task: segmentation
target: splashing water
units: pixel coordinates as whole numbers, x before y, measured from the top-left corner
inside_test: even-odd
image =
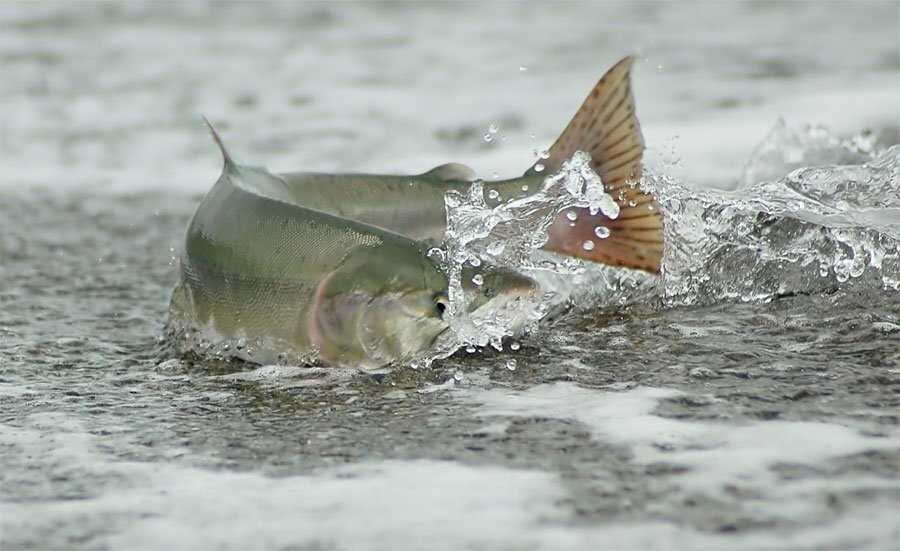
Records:
[[[576,152],[560,171],[545,178],[538,192],[489,207],[485,201],[483,184],[480,180],[473,183],[466,195],[452,190],[446,194],[447,229],[446,240],[440,254],[449,277],[450,318],[453,336],[443,345],[437,357],[441,357],[464,345],[487,346],[502,350],[502,339],[529,328],[542,318],[563,293],[552,285],[541,285],[543,294],[534,300],[521,300],[515,303],[489,304],[472,314],[467,313],[471,300],[464,291],[463,266],[467,263],[477,267],[483,260],[491,264],[526,272],[546,272],[576,276],[585,272],[584,263],[576,259],[555,257],[537,252],[548,240],[550,228],[557,215],[567,209],[586,208],[593,214],[601,213],[613,219],[619,215],[619,207],[611,196],[606,194],[599,176],[592,170],[589,153]]]
[[[556,174],[546,177],[539,192],[489,208],[485,203],[483,185],[475,181],[467,196],[453,191],[446,196],[448,227],[446,243],[442,253],[449,276],[453,341],[437,358],[462,346],[492,346],[501,351],[503,338],[533,327],[546,313],[565,301],[581,303],[582,309],[626,304],[661,296],[664,307],[732,300],[762,301],[797,293],[817,293],[850,288],[879,292],[900,290],[900,145],[877,152],[869,133],[842,140],[817,127],[796,130],[779,121],[745,166],[741,187],[733,192],[691,189],[671,177],[646,171],[642,187],[658,196],[665,222],[663,278],[655,278],[646,274],[558,257],[538,250],[547,240],[550,225],[558,214],[576,206],[616,219],[620,209],[591,168],[589,155],[578,151]],[[473,258],[525,272],[540,282],[542,295],[514,313],[504,310],[468,315],[461,267]],[[596,229],[597,240],[608,238],[609,230],[601,226]],[[597,244],[593,241],[584,242],[586,250]]]
[[[744,173],[742,188],[732,192],[692,190],[664,176],[647,174],[643,185],[657,193],[666,220],[662,291],[667,305],[708,303],[720,300],[765,301],[777,296],[804,293],[826,292],[849,287],[873,291],[900,290],[900,146],[874,153],[866,135],[842,141],[822,130],[790,131],[780,120],[765,142],[758,147]],[[814,163],[852,163],[798,168],[786,175],[802,161]],[[771,179],[752,181],[760,176]]]

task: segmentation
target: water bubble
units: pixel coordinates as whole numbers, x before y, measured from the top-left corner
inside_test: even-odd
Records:
[[[472,256],[469,260],[470,264],[475,267],[477,267],[481,265],[481,260],[480,258],[476,256]]]
[[[545,168],[545,167],[542,163],[538,163],[534,165],[534,170],[539,173],[540,172],[542,172]]]
[[[485,133],[483,136],[484,141],[489,143],[490,142],[493,140],[493,135],[490,133]]]
[[[517,367],[517,361],[514,359],[508,359],[506,362],[506,368],[511,371],[515,371]]]
[[[466,348],[466,352],[471,354],[476,352],[476,350],[475,346],[471,345],[468,345]]]
[[[520,349],[520,344],[517,342],[512,342],[510,345],[510,349],[514,351],[516,351]]]
[[[527,192],[529,188],[529,186],[527,185],[523,185],[522,184],[521,189],[523,192]]]
[[[453,379],[457,382],[462,382],[464,378],[464,374],[460,371],[456,371],[453,376]]]
[[[545,149],[539,152],[539,158],[543,159],[547,159],[551,156],[550,155],[549,151]]]
[[[491,189],[488,193],[488,197],[492,199],[497,199],[500,195],[497,189]]]
[[[592,240],[587,240],[583,242],[582,247],[584,250],[589,251],[593,250],[595,248],[595,244]]]
[[[442,249],[435,247],[427,250],[427,256],[430,258],[434,258],[438,260],[438,261],[442,261],[446,259],[445,253]]]
[[[489,126],[488,131],[491,134],[496,134],[499,130],[499,126],[495,123],[491,123]]]
[[[480,286],[483,284],[484,280],[483,276],[480,274],[475,274],[477,275],[473,276],[472,281],[476,286]]]
[[[578,219],[578,215],[576,211],[572,210],[568,210],[566,214],[566,218],[569,220],[574,222]]]
[[[595,227],[594,232],[597,237],[603,239],[607,238],[611,235],[610,229],[602,225]]]

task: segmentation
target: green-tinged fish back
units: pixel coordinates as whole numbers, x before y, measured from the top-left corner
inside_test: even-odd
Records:
[[[385,247],[393,256],[404,255],[410,258],[397,258],[398,262],[422,262],[423,256],[421,245],[404,237],[364,224],[294,204],[282,179],[262,169],[237,165],[225,153],[225,166],[221,176],[199,206],[188,228],[182,266],[182,278],[193,318],[202,325],[210,325],[226,336],[249,336],[260,335],[287,340],[301,348],[308,344],[307,311],[319,283],[351,254],[362,249]]]

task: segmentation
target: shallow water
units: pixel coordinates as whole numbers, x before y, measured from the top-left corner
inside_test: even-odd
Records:
[[[871,262],[897,253],[897,171],[861,178],[875,154],[832,142],[870,128],[880,150],[896,142],[900,118],[900,51],[897,3],[696,5],[684,10],[659,4],[436,6],[75,5],[49,4],[0,6],[0,100],[0,330],[0,548],[7,549],[641,549],[892,549],[900,537],[900,295],[895,287],[897,264]],[[160,338],[185,226],[198,200],[218,174],[219,159],[198,118],[203,112],[220,126],[235,153],[271,168],[418,172],[447,159],[468,162],[487,178],[517,174],[553,139],[605,66],[631,50],[642,55],[634,83],[651,165],[672,199],[664,205],[683,231],[667,261],[672,275],[655,299],[631,301],[629,307],[583,308],[547,321],[516,350],[461,352],[428,368],[370,375],[175,357]],[[829,125],[830,133],[779,130],[779,116],[795,129],[806,123]],[[800,207],[779,200],[791,185],[807,193]],[[795,168],[834,164],[852,166],[786,175]],[[500,124],[497,140],[482,140],[490,123]],[[864,182],[827,189],[806,183]]]

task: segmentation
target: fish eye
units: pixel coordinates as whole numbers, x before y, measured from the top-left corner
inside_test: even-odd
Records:
[[[439,295],[434,298],[435,304],[435,309],[437,313],[438,317],[443,318],[445,313],[448,309],[449,305],[447,297]]]

